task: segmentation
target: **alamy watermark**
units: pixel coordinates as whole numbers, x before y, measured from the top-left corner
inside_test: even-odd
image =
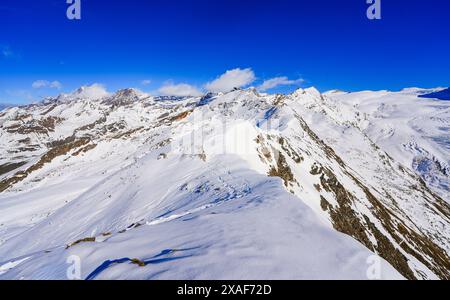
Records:
[[[81,258],[76,255],[72,255],[67,258],[66,263],[69,265],[66,272],[66,276],[68,280],[80,280],[82,279],[81,266]]]
[[[381,258],[377,255],[372,255],[367,258],[366,262],[368,266],[366,273],[367,279],[372,280],[381,280],[382,278],[382,262]]]
[[[366,3],[370,5],[369,6],[366,13],[368,19],[371,20],[380,20],[381,18],[381,0],[366,0]]]
[[[66,2],[69,6],[67,8],[66,15],[69,20],[81,20],[81,0],[66,0]],[[366,13],[368,19],[371,20],[379,20],[382,18],[381,15],[381,0],[366,0],[366,2],[369,6]]]
[[[189,122],[189,126],[180,129],[181,134],[178,137],[167,144],[169,153],[173,155],[188,156],[200,156],[205,155],[212,156],[228,154],[247,156],[254,156],[256,142],[259,134],[274,134],[278,133],[281,125],[281,120],[276,116],[267,117],[256,121],[243,118],[237,118],[231,121],[223,119],[211,122],[210,116],[201,111],[192,112]],[[160,158],[167,156],[163,155]]]
[[[69,5],[66,12],[66,15],[69,20],[80,20],[81,18],[81,0],[66,0],[66,3]]]

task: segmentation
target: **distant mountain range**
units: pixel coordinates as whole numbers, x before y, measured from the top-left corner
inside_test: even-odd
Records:
[[[67,279],[67,258],[78,257],[82,266],[81,279],[450,279],[450,102],[441,100],[448,90],[406,89],[400,92],[380,91],[345,92],[333,91],[322,94],[314,88],[300,89],[289,95],[267,94],[250,89],[193,97],[153,97],[131,89],[121,90],[112,95],[93,93],[87,88],[81,88],[74,93],[46,99],[43,103],[0,111],[0,279]]]

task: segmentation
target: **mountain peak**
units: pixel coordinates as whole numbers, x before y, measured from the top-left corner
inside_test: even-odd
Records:
[[[106,91],[105,87],[103,85],[99,84],[93,84],[89,86],[82,86],[77,89],[73,92],[68,94],[63,94],[59,95],[56,99],[60,102],[70,102],[70,101],[82,99],[97,100],[110,96],[110,93]]]
[[[100,255],[90,256],[91,251],[80,251],[86,269],[93,270],[118,257],[166,258],[164,249],[170,249],[166,257],[193,259],[185,262],[174,260],[172,265],[155,264],[150,268],[131,269],[135,278],[152,278],[158,274],[180,278],[187,274],[211,274],[211,278],[220,277],[229,272],[243,278],[273,275],[276,269],[280,278],[302,278],[307,270],[320,270],[318,276],[341,278],[366,278],[366,258],[377,254],[383,258],[383,276],[402,275],[407,278],[450,278],[448,265],[450,251],[448,189],[450,169],[448,165],[447,130],[449,102],[420,100],[414,93],[333,93],[324,98],[316,88],[300,89],[290,95],[259,94],[251,88],[197,97],[159,99],[153,97],[147,102],[144,94],[135,89],[122,89],[111,95],[100,85],[80,88],[62,98],[70,102],[55,101],[17,108],[0,115],[0,123],[3,127],[0,149],[0,202],[10,213],[0,215],[1,230],[7,238],[0,242],[0,257],[15,263],[24,257],[31,258],[4,272],[0,269],[0,279],[26,277],[32,279],[65,277],[66,264],[61,259],[68,248],[95,249]],[[283,253],[264,261],[260,255],[248,256],[248,250],[236,246],[236,241],[248,240],[248,245],[258,245],[254,253]],[[269,266],[251,274],[236,267],[244,260],[254,265]],[[130,272],[115,272],[98,274],[98,278],[127,278]],[[220,261],[215,253],[236,253]],[[207,260],[218,267],[212,269],[199,262]],[[50,266],[45,274],[35,265]],[[316,260],[317,255],[338,260]],[[264,220],[276,220],[268,228]],[[395,273],[385,274],[387,266]]]
[[[113,97],[140,97],[146,95],[146,94],[134,88],[124,88],[126,89],[121,89],[116,92]]]
[[[132,88],[125,88],[127,89],[122,89],[117,91],[115,94],[110,97],[107,98],[102,102],[110,105],[119,106],[129,105],[142,99],[149,97],[149,95],[142,92],[136,89]]]

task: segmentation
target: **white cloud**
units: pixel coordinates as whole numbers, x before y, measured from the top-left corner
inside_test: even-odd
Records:
[[[304,80],[302,79],[293,80],[287,79],[289,78],[284,76],[282,77],[277,77],[266,80],[257,88],[261,91],[266,91],[274,88],[279,86],[288,85],[298,85],[304,82]]]
[[[92,99],[94,100],[103,98],[109,96],[110,94],[106,89],[104,85],[96,83],[93,84],[89,86],[83,86],[79,88],[76,92],[74,92],[75,95],[81,98],[87,98]]]
[[[2,55],[6,58],[12,57],[13,56],[13,52],[11,50],[7,49],[3,49],[2,51]]]
[[[142,80],[141,83],[141,84],[145,86],[151,84],[152,81],[147,79],[146,80]]]
[[[206,84],[205,87],[208,91],[215,92],[227,92],[232,90],[235,88],[240,88],[248,85],[252,83],[256,78],[254,73],[251,68],[244,69],[236,68],[238,69],[229,70],[227,71],[215,80]]]
[[[36,89],[46,87],[48,85],[48,81],[42,80],[38,80],[32,83],[32,87]]]
[[[62,84],[58,81],[54,81],[50,83],[50,87],[53,88],[60,89],[62,88]]]
[[[157,91],[162,95],[167,96],[177,96],[181,97],[188,96],[201,96],[203,93],[195,87],[191,85],[185,83],[177,84],[168,83],[164,85]]]
[[[34,96],[29,92],[31,91],[20,89],[22,90],[5,90],[6,94],[14,98],[18,101],[23,102],[31,102],[36,100]]]
[[[62,88],[62,84],[58,81],[52,81],[52,82],[45,80],[38,80],[34,82],[33,81],[32,87],[36,89],[43,88],[51,88],[60,89]]]
[[[15,57],[15,53],[11,50],[9,46],[0,45],[0,56],[2,56],[7,59],[9,58],[13,58]]]
[[[6,45],[0,45],[0,59],[5,58],[3,59],[17,60],[21,59],[21,55],[10,48],[10,46]]]

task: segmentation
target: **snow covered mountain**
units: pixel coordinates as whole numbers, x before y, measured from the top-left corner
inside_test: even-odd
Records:
[[[358,127],[378,145],[397,161],[404,165],[409,167],[422,177],[429,187],[445,199],[449,199],[450,186],[449,182],[450,170],[450,104],[444,101],[449,89],[425,90],[414,88],[395,93],[385,91],[375,92],[341,93],[326,93],[333,100],[331,105],[335,107],[346,105],[346,109],[340,111],[336,117],[351,123]]]
[[[336,91],[321,94],[313,88],[298,90],[290,95],[260,94],[254,89],[186,98],[152,97],[132,89],[122,90],[113,95],[101,94],[89,88],[82,88],[71,94],[47,99],[40,104],[7,109],[0,114],[0,279],[65,279],[73,257],[80,259],[80,279],[364,279],[373,277],[387,279],[450,279],[450,140],[450,101],[420,97],[442,90],[407,89],[400,92],[372,92],[348,93]]]

